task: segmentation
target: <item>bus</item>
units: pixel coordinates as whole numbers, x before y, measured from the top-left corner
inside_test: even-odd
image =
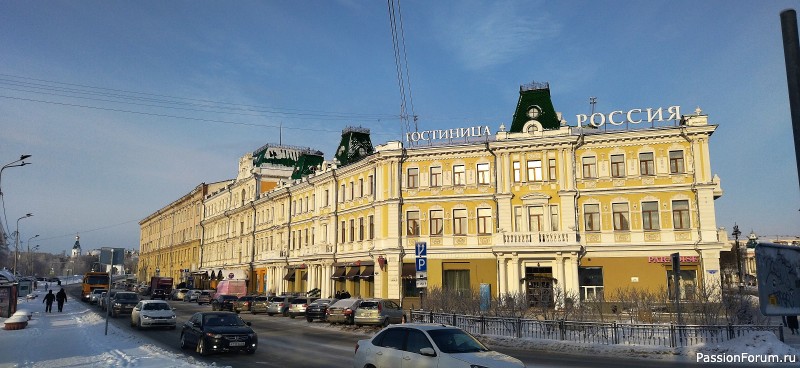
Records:
[[[109,285],[109,272],[88,272],[83,276],[82,286],[82,290],[81,299],[84,301],[88,301],[91,294],[93,290],[101,288],[106,289]]]

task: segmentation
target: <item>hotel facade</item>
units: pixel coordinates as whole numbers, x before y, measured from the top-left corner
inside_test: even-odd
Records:
[[[367,129],[346,128],[334,159],[324,160],[321,152],[309,148],[266,145],[240,158],[237,178],[202,193],[202,216],[196,218],[196,238],[185,260],[169,249],[190,246],[177,244],[154,245],[152,221],[182,202],[171,204],[142,221],[140,280],[154,276],[155,265],[195,287],[212,287],[223,279],[245,279],[252,293],[311,293],[327,297],[345,289],[353,296],[391,298],[410,307],[426,286],[460,290],[489,289],[494,297],[508,293],[524,294],[531,303],[551,303],[558,290],[585,299],[617,289],[640,288],[654,291],[672,289],[671,253],[680,253],[681,297],[692,298],[700,283],[720,275],[719,253],[727,246],[718,236],[714,200],[722,195],[719,179],[712,174],[708,141],[716,128],[699,109],[686,116],[675,106],[575,116],[577,124],[571,127],[553,107],[547,84],[523,86],[510,128],[481,126],[408,133],[404,142],[393,141],[373,146]],[[426,282],[418,282],[416,249],[425,244]]]

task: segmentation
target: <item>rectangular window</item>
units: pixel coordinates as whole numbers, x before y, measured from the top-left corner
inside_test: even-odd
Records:
[[[327,207],[329,204],[329,196],[330,194],[328,189],[325,190],[325,195],[323,201],[323,207]]]
[[[529,231],[534,232],[538,232],[542,231],[543,216],[544,214],[542,206],[529,206],[528,209],[528,225]]]
[[[551,231],[559,231],[559,226],[560,220],[558,208],[558,205],[551,205],[550,208],[550,215],[551,219],[550,223],[551,227]]]
[[[515,161],[512,164],[513,180],[516,184],[521,182],[521,164],[519,161]]]
[[[640,169],[640,175],[655,175],[654,160],[654,154],[651,152],[647,153],[639,153]]]
[[[358,181],[358,196],[361,197],[365,196],[364,189],[364,182],[363,178],[360,178]]]
[[[527,162],[527,181],[542,181],[542,162],[539,160],[531,160]]]
[[[588,157],[582,157],[582,168],[583,178],[597,178],[597,174],[596,157],[592,156]]]
[[[374,217],[375,216],[372,215],[368,216],[369,220],[369,238],[370,240],[374,239],[375,233],[374,221]]]
[[[340,237],[341,239],[340,243],[345,243],[346,241],[346,221],[341,221],[341,226],[339,230],[341,235]]]
[[[419,211],[407,211],[407,231],[406,236],[419,236],[420,234]]]
[[[307,246],[309,245],[309,231],[306,227],[306,229],[304,229],[304,245]]]
[[[600,208],[599,204],[584,204],[584,219],[585,231],[600,231]]]
[[[697,282],[697,277],[696,270],[680,270],[679,284],[680,300],[694,300],[696,296]],[[675,298],[674,291],[675,293],[674,284],[674,274],[672,270],[667,270],[668,299],[674,300]]]
[[[355,186],[353,181],[351,181],[349,187],[350,188],[348,200],[353,200],[355,197],[354,193],[355,189],[354,190]]]
[[[660,228],[659,219],[658,202],[642,202],[641,206],[642,210],[643,230],[659,230]]]
[[[350,229],[350,242],[356,241],[355,240],[355,221],[354,219],[350,219],[349,221]]]
[[[617,178],[625,176],[625,166],[624,155],[620,154],[621,155],[611,155],[611,176]]]
[[[454,209],[453,212],[453,235],[466,235],[467,231],[467,209]]]
[[[522,207],[516,206],[518,207],[514,207],[514,230],[515,232],[519,232],[524,231],[522,228],[523,223],[522,222]]]
[[[360,241],[364,240],[364,221],[363,217],[360,217],[359,220],[359,239]]]
[[[553,181],[557,179],[556,159],[549,159],[549,175],[548,180]]]
[[[444,270],[442,280],[442,288],[459,292],[468,292],[470,289],[470,270]]]
[[[488,162],[483,164],[478,164],[477,166],[478,180],[478,184],[489,184],[490,182],[490,173],[489,166]]]
[[[419,169],[417,168],[409,168],[407,171],[407,188],[417,188],[419,184]]]
[[[490,234],[492,229],[491,212],[492,210],[489,208],[481,208],[477,210],[477,220],[478,234],[481,235]]]
[[[690,225],[689,210],[689,200],[676,200],[672,201],[673,223],[673,228],[683,230],[689,229]]]
[[[440,187],[442,184],[442,168],[437,166],[438,167],[431,167],[430,170],[430,186],[433,187]]]
[[[309,244],[315,244],[315,231],[314,227],[312,227],[310,232],[311,234],[311,243]]]
[[[342,184],[340,188],[339,202],[341,203],[345,201],[346,188],[345,184]]]
[[[328,240],[328,236],[327,238],[328,232],[328,226],[327,224],[323,224],[322,227],[322,242],[326,244],[327,244]]]
[[[443,210],[430,210],[430,236],[443,236]]]
[[[614,230],[621,231],[625,231],[630,230],[629,223],[629,216],[628,203],[612,203],[612,209],[614,224]]]
[[[684,162],[684,156],[683,151],[670,151],[669,154],[670,169],[670,173],[675,174],[685,173]]]
[[[369,175],[368,177],[367,188],[368,192],[367,195],[373,195],[374,187],[374,179],[373,175]]]
[[[453,185],[456,186],[462,186],[466,184],[465,179],[465,166],[463,165],[456,165],[454,166],[453,167]]]
[[[581,300],[602,300],[603,292],[603,278],[602,267],[579,267],[578,270],[579,276],[579,285],[581,289],[581,294],[580,296]]]

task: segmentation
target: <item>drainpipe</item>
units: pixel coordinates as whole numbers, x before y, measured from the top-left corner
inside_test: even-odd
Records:
[[[499,168],[498,167],[498,160],[497,156],[490,147],[489,143],[487,140],[485,143],[487,151],[493,156],[495,173],[493,200],[495,204],[495,232],[499,227],[499,204],[497,199],[497,195],[499,191],[499,187],[498,189],[500,175],[498,175]],[[500,284],[499,274],[499,268],[500,268],[498,256],[494,250],[494,246],[492,246],[491,251],[495,258],[496,271],[497,293],[499,299],[501,295],[501,292],[499,288]]]
[[[334,233],[333,240],[333,257],[332,255],[333,264],[337,264],[337,256],[339,236],[338,228],[339,220],[338,212],[339,194],[338,190],[339,188],[339,184],[338,179],[336,175],[336,168],[332,169],[331,168],[334,185],[333,212],[334,221],[333,222]],[[331,278],[325,281],[329,284],[329,291],[335,291],[335,285]],[[335,271],[335,268],[331,271]]]
[[[250,271],[251,283],[252,287],[254,283],[257,287],[258,282],[254,273],[255,272],[254,265],[255,261],[256,241],[256,235],[257,214],[255,204],[255,200],[250,202],[251,207],[253,210],[253,223],[251,240],[251,248]]]
[[[699,248],[699,244],[702,240],[702,230],[699,203],[699,196],[697,188],[697,171],[693,167],[692,172],[692,181],[691,190],[694,195],[696,210],[698,240],[694,243],[693,248],[696,253],[697,253],[700,260],[699,265],[701,275],[704,275],[704,269],[702,252]],[[696,160],[694,152],[694,140],[690,138],[686,132],[686,126],[680,126],[680,136],[690,143],[690,157],[692,157],[692,162],[696,164]],[[705,282],[703,282],[703,288],[705,288]]]
[[[578,200],[580,197],[580,192],[577,185],[577,150],[585,144],[585,138],[583,130],[581,128],[581,132],[578,138],[572,145],[573,163],[572,161],[573,171],[573,187],[576,193],[575,196],[574,206],[575,220],[575,225],[576,237],[580,230],[580,225],[581,223],[579,215],[579,209]]]
[[[400,287],[400,292],[399,299],[401,307],[403,307],[404,293],[402,285],[403,281],[402,276],[403,260],[405,253],[403,245],[403,203],[404,205],[403,199],[402,182],[403,164],[407,158],[407,150],[401,142],[402,149],[400,159],[398,163],[398,176],[397,180],[398,186],[398,203],[399,207],[398,220],[398,241],[399,259],[400,265],[399,269],[400,273],[399,277]]]

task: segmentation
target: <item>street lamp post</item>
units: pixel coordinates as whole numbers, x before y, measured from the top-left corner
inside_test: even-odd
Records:
[[[29,246],[28,253],[28,273],[30,276],[34,276],[33,270],[33,266],[32,255],[30,247]],[[32,248],[34,252],[38,251],[40,245],[36,245]]]
[[[17,260],[19,256],[19,221],[22,219],[27,218],[33,216],[30,212],[24,216],[20,217],[17,221],[16,226],[16,240],[15,249],[14,266],[13,264],[15,278],[16,277],[17,271]]]
[[[743,294],[744,285],[743,282],[743,274],[742,261],[741,250],[739,241],[739,237],[741,234],[737,224],[735,224],[733,230],[732,234],[735,239],[735,247],[737,263],[738,271],[738,286],[740,295]]]
[[[27,248],[28,260],[30,261],[30,241],[35,238],[40,236],[38,234],[32,237],[27,240]],[[27,268],[26,270],[29,274],[30,272],[30,268]],[[28,262],[29,265],[31,263],[29,262]]]
[[[0,182],[1,184],[2,172],[3,170],[10,167],[17,167],[24,166],[29,164],[31,163],[25,162],[24,161],[24,160],[32,156],[30,155],[21,155],[19,159],[9,163],[5,165],[0,168]],[[2,191],[0,186],[0,196],[2,196]]]

